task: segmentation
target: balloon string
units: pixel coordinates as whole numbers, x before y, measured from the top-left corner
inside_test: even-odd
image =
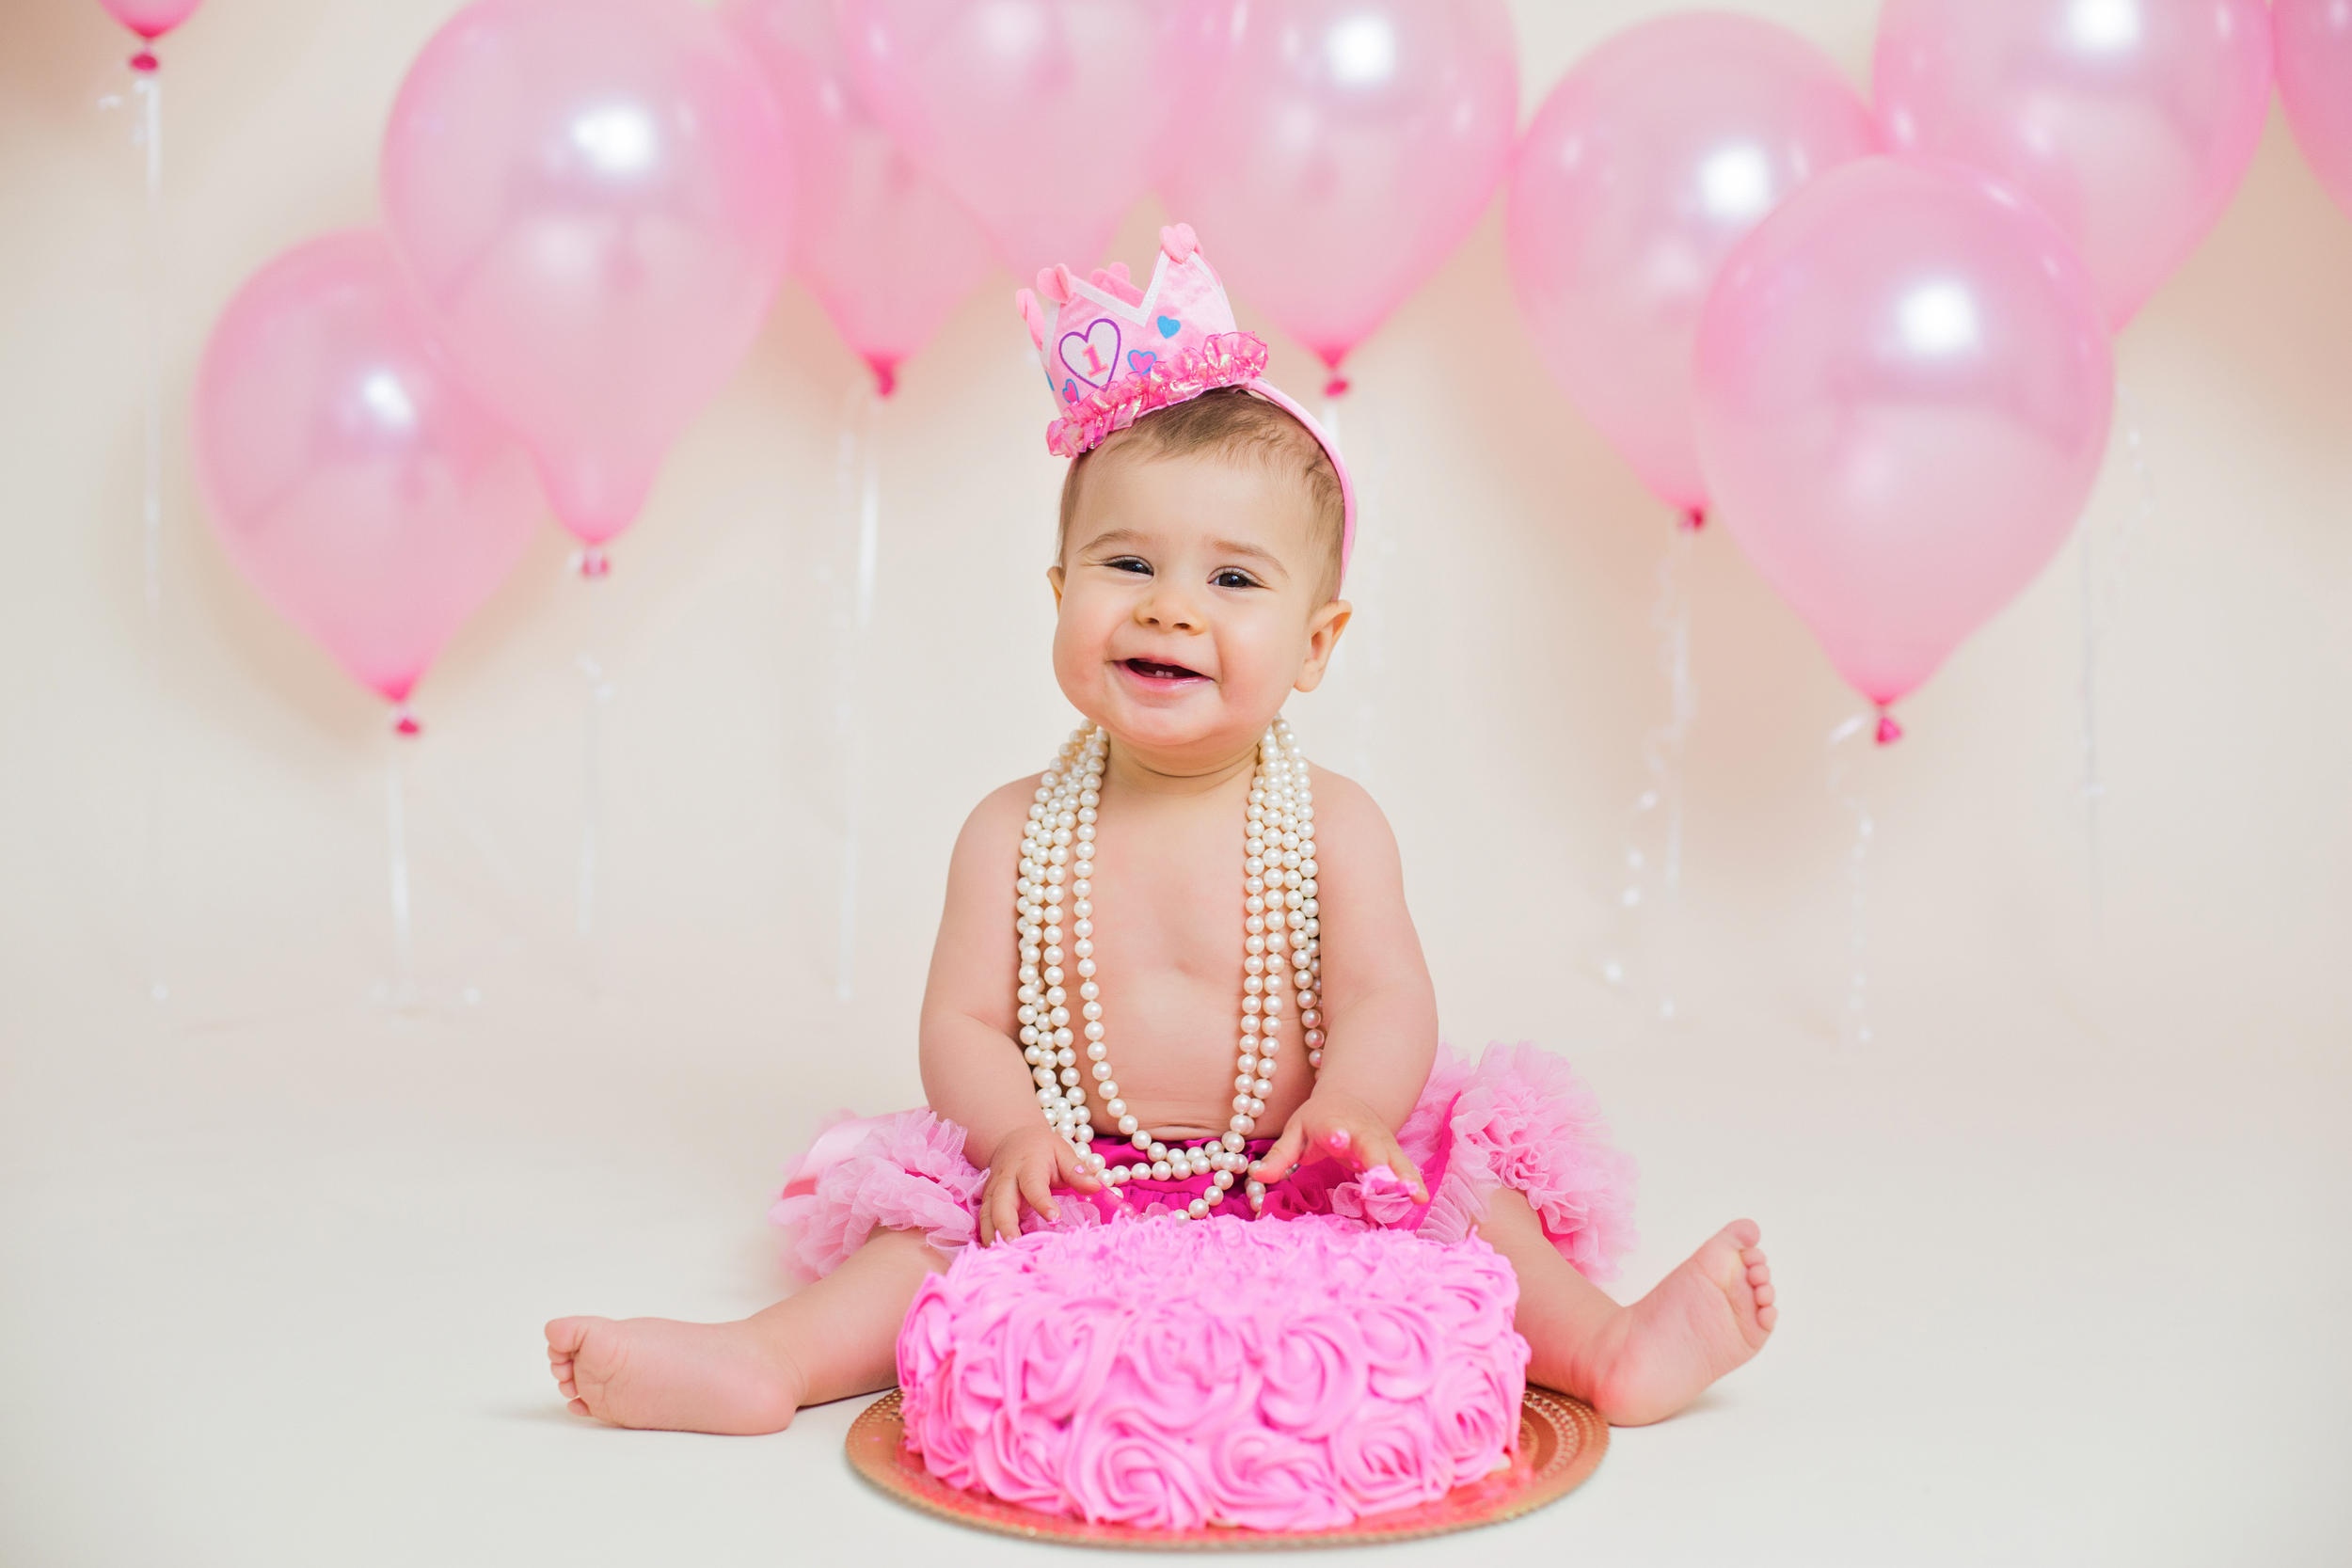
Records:
[[[585,589],[600,597],[589,610],[590,644],[576,655],[576,663],[585,680],[582,742],[581,834],[576,900],[576,928],[587,950],[592,991],[601,980],[600,918],[609,926],[609,912],[600,910],[602,786],[605,711],[619,687],[592,650],[603,623],[600,582],[605,568],[589,566],[588,562],[603,562],[603,555],[593,548],[583,553],[578,574]]]
[[[1682,861],[1685,802],[1683,753],[1697,709],[1697,690],[1691,666],[1692,594],[1689,580],[1698,531],[1686,526],[1676,530],[1659,565],[1650,622],[1659,638],[1659,665],[1669,685],[1670,702],[1667,721],[1645,732],[1639,748],[1650,783],[1628,811],[1627,881],[1619,904],[1629,925],[1648,909],[1650,973],[1658,1017],[1670,1022],[1679,1012],[1666,956],[1664,922],[1678,898]],[[1645,848],[1652,816],[1662,816],[1662,841],[1656,872],[1658,897],[1649,897],[1652,869]],[[1603,974],[1613,985],[1632,985],[1633,966],[1627,958],[1605,959]]]
[[[1848,854],[1846,870],[1849,887],[1848,989],[1839,1026],[1840,1044],[1851,1050],[1868,1046],[1875,1037],[1869,1011],[1869,856],[1875,834],[1875,822],[1862,781],[1862,760],[1877,749],[1873,746],[1861,747],[1858,754],[1840,752],[1841,745],[1858,736],[1875,736],[1879,714],[1871,710],[1852,716],[1834,728],[1828,738],[1829,790],[1834,800],[1854,815],[1855,835]]]
[[[2127,579],[2132,545],[2155,510],[2154,490],[2147,460],[2142,428],[2128,387],[2119,383],[2116,394],[2125,420],[2124,445],[2134,482],[2134,500],[2116,537],[2111,560],[2100,553],[2094,515],[2087,512],[2079,527],[2081,648],[2080,673],[2082,800],[2091,909],[2094,924],[2103,917],[2104,891],[2101,814],[2106,789],[2103,777],[2098,685],[2103,644],[2113,626]]]
[[[142,629],[146,694],[142,843],[151,1000],[159,1004],[169,1001],[169,965],[163,817],[165,759],[163,743],[164,705],[162,483],[162,342],[165,308],[165,246],[162,204],[161,79],[151,70],[135,76],[133,87],[139,111],[133,140],[144,153],[146,272],[149,295],[144,346],[143,479],[141,520]]]
[[[414,998],[412,921],[404,756],[405,736],[395,721],[386,736],[386,784],[389,879],[394,955],[394,971],[391,1002],[395,1007],[407,1007]]]
[[[836,726],[842,760],[842,840],[837,911],[836,998],[845,1003],[853,998],[860,870],[861,802],[865,729],[861,687],[870,636],[877,585],[880,538],[879,426],[882,398],[863,379],[852,386],[844,403],[836,471],[839,510],[836,553],[851,555],[855,564],[847,583],[830,569],[827,575],[834,587],[835,640]]]

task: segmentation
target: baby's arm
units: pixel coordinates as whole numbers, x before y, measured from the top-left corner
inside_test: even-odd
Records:
[[[1254,1174],[1262,1180],[1278,1180],[1311,1152],[1327,1152],[1359,1171],[1385,1163],[1426,1199],[1421,1175],[1397,1147],[1393,1133],[1410,1113],[1433,1066],[1438,1032],[1434,990],[1405,897],[1400,856],[1392,832],[1369,794],[1354,783],[1315,767],[1312,773],[1324,1029],[1330,1040],[1311,1097],[1294,1115]],[[1305,1070],[1304,1042],[1295,1041],[1291,1070]]]
[[[952,854],[944,912],[931,960],[920,1022],[920,1064],[928,1102],[936,1114],[966,1129],[965,1158],[991,1173],[978,1215],[978,1238],[984,1244],[1000,1234],[1016,1235],[1022,1201],[1050,1219],[1057,1215],[1052,1186],[1094,1191],[1098,1183],[1076,1167],[1074,1149],[1043,1119],[1017,1037],[1013,888],[1021,832],[1038,782],[1033,778],[1009,784],[988,796],[967,819]]]

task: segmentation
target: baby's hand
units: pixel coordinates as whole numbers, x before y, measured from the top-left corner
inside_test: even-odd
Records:
[[[1429,1202],[1425,1184],[1416,1166],[1403,1153],[1388,1125],[1359,1099],[1319,1087],[1292,1116],[1275,1145],[1250,1170],[1251,1179],[1270,1184],[1289,1174],[1312,1151],[1330,1154],[1358,1176],[1375,1165],[1386,1164],[1411,1191],[1416,1203]]]
[[[1024,1202],[1049,1222],[1058,1218],[1059,1207],[1051,1195],[1055,1186],[1089,1193],[1100,1190],[1101,1181],[1079,1171],[1075,1148],[1050,1128],[1041,1124],[1011,1132],[997,1144],[990,1163],[977,1215],[977,1240],[984,1245],[1020,1235],[1019,1212]]]

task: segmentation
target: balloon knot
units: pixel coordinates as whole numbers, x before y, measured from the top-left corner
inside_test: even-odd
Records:
[[[159,69],[160,63],[158,58],[151,50],[143,49],[131,57],[129,63],[131,69],[141,73],[153,73]]]
[[[1685,531],[1697,532],[1704,529],[1707,519],[1707,514],[1704,506],[1692,506],[1685,509],[1678,526]]]
[[[1348,378],[1333,373],[1323,388],[1324,397],[1336,399],[1345,394],[1351,388]]]
[[[390,726],[393,733],[401,737],[413,737],[421,734],[421,724],[405,702],[393,705],[389,715]]]
[[[874,377],[877,395],[881,398],[887,399],[895,393],[897,383],[895,360],[877,356],[868,357],[867,362]]]
[[[579,576],[588,579],[597,579],[608,576],[612,568],[610,558],[600,546],[592,545],[585,547],[574,557],[574,564]]]
[[[1889,745],[1902,738],[1904,734],[1902,728],[1883,705],[1879,709],[1878,722],[1875,734],[1876,743],[1881,746]]]

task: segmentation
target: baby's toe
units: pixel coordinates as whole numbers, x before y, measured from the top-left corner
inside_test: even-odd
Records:
[[[1768,1305],[1759,1307],[1756,1316],[1757,1325],[1768,1333],[1772,1330],[1776,1323],[1777,1307]]]
[[[1753,1294],[1755,1303],[1759,1309],[1770,1307],[1773,1304],[1774,1295],[1773,1289],[1769,1283],[1755,1287]]]

